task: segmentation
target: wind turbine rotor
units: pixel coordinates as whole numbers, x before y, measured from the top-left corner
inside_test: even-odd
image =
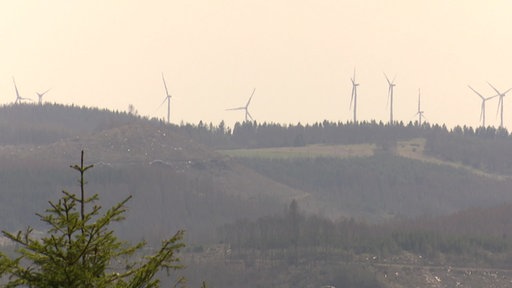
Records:
[[[41,97],[45,95],[45,94],[51,90],[51,89],[52,88],[48,89],[45,91],[41,93],[37,93],[37,95]]]
[[[233,108],[224,109],[227,111],[241,110],[245,110],[245,121],[248,121],[249,117],[250,118],[252,122],[253,118],[251,114],[249,112],[248,108],[251,102],[253,96],[254,96],[256,88],[254,88],[245,106]]]
[[[353,76],[350,80],[351,80],[352,86],[351,99],[349,109],[352,109],[353,102],[354,102],[354,106],[357,96],[357,86],[360,84],[356,83],[356,70],[354,67]]]
[[[396,78],[396,74],[392,81],[390,81],[388,75],[387,77],[386,73],[383,73],[388,83],[388,102],[386,106],[387,107],[389,106],[390,98],[392,102],[393,92],[394,87],[396,84],[394,82]]]

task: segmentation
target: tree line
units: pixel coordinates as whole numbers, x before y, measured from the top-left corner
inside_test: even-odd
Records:
[[[447,219],[430,220],[429,224],[424,219],[409,220],[405,223],[398,221],[379,224],[371,224],[351,218],[332,220],[316,215],[309,215],[298,210],[296,201],[292,201],[288,209],[281,214],[265,217],[252,221],[245,220],[223,226],[218,230],[223,242],[229,244],[234,254],[228,257],[235,259],[249,251],[277,261],[287,261],[291,264],[318,259],[336,261],[354,261],[360,255],[369,255],[380,259],[398,255],[406,251],[422,256],[431,263],[463,266],[478,265],[508,269],[512,266],[512,239],[497,233],[483,233],[476,231],[469,233],[464,229],[454,229],[446,230],[442,222]]]

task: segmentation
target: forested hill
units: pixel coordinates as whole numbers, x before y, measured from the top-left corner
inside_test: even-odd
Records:
[[[371,143],[384,150],[392,150],[399,141],[421,138],[426,140],[424,152],[428,155],[444,160],[466,165],[493,173],[505,175],[512,175],[512,135],[505,129],[499,129],[492,127],[481,127],[475,128],[466,126],[462,127],[458,126],[450,129],[443,125],[424,123],[420,126],[412,122],[405,124],[399,121],[393,125],[373,121],[356,123],[346,123],[325,121],[312,124],[283,125],[274,123],[261,123],[251,122],[237,123],[232,130],[221,123],[217,126],[200,123],[196,125],[181,125],[180,129],[196,141],[217,149],[249,149],[271,147],[298,147],[317,144],[332,145],[346,145]]]
[[[0,107],[0,146],[21,144],[40,145],[54,143],[59,140],[85,136],[89,134],[139,121],[162,127],[202,144],[210,149],[229,149],[301,146],[316,144],[335,144],[342,145],[372,143],[384,149],[392,149],[398,141],[419,138],[426,138],[425,153],[444,160],[461,163],[493,173],[507,175],[512,173],[512,137],[506,129],[497,129],[493,127],[480,127],[475,129],[467,126],[449,129],[445,126],[424,124],[420,127],[416,123],[410,122],[406,124],[399,122],[394,125],[390,125],[379,122],[346,123],[325,121],[309,124],[284,125],[273,123],[262,123],[250,122],[236,123],[233,128],[228,127],[222,122],[216,125],[201,122],[197,124],[165,125],[161,120],[144,118],[124,112],[74,106],[66,106],[55,104],[39,105],[12,105]]]
[[[294,198],[307,213],[320,214],[335,219],[352,217],[369,221],[421,216],[445,215],[458,212],[470,207],[489,207],[511,201],[512,141],[507,131],[488,128],[457,127],[450,130],[442,126],[406,124],[386,125],[374,122],[353,124],[324,122],[310,125],[286,125],[245,122],[228,129],[224,124],[169,125],[159,120],[143,118],[132,114],[90,108],[46,104],[42,105],[15,105],[0,107],[0,228],[12,230],[39,223],[34,214],[45,209],[48,200],[57,199],[61,190],[76,191],[76,176],[68,165],[78,162],[80,150],[86,150],[86,162],[96,164],[88,176],[88,190],[99,194],[107,206],[130,194],[134,196],[128,216],[130,227],[122,227],[124,233],[134,237],[144,235],[149,239],[160,239],[179,228],[185,228],[191,238],[210,241],[219,226],[241,219],[254,219],[282,211]],[[283,153],[292,149],[314,149],[305,157]],[[275,159],[264,156],[269,151],[257,150],[267,147],[285,158]]]
[[[43,105],[11,105],[0,107],[0,145],[18,145],[22,144],[37,145],[41,145],[53,143],[59,140],[88,135],[88,134],[135,121],[139,117],[123,112],[113,112],[102,109],[73,106],[67,106],[56,104],[47,104]]]

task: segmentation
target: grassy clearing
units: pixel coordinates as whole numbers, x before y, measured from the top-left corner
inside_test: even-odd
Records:
[[[375,144],[360,144],[358,145],[312,145],[300,147],[284,147],[270,148],[248,149],[219,150],[220,153],[233,157],[255,158],[274,159],[314,158],[319,158],[323,157],[330,158],[369,157],[373,155],[376,148]]]
[[[403,141],[399,141],[396,146],[396,154],[400,156],[421,161],[432,163],[440,165],[445,165],[450,166],[455,168],[464,169],[472,173],[482,176],[487,177],[498,180],[504,180],[511,177],[493,174],[468,166],[455,162],[445,161],[431,156],[425,155],[424,150],[426,139],[422,138],[416,138],[411,140]]]
[[[279,147],[273,148],[241,149],[218,150],[221,154],[233,157],[270,159],[299,159],[322,158],[335,158],[368,157],[373,156],[377,148],[375,144],[341,145],[323,145],[317,144],[300,147]],[[509,179],[510,177],[488,173],[459,163],[442,160],[425,154],[424,152],[426,139],[422,138],[416,138],[397,142],[395,149],[396,155],[420,161],[441,165],[445,165],[469,171],[474,174],[498,180],[502,180]]]

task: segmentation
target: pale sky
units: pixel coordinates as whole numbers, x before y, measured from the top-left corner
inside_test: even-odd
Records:
[[[351,88],[350,79],[355,67],[358,90],[358,120],[388,121],[387,94],[388,85],[383,73],[396,78],[394,119],[408,122],[416,119],[418,89],[421,88],[423,110],[430,123],[479,126],[481,100],[468,88],[468,84],[487,97],[494,95],[487,81],[503,91],[512,87],[512,1],[380,0],[367,1],[317,0],[236,0],[72,1],[0,0],[0,104],[10,104],[16,99],[12,79],[14,75],[22,97],[37,99],[36,93],[52,88],[44,99],[49,102],[82,105],[126,111],[129,104],[133,104],[141,115],[163,118],[167,112],[167,105],[160,106],[165,96],[161,75],[163,71],[172,96],[171,123],[210,121],[217,125],[223,119],[229,125],[244,118],[244,111],[224,111],[228,109],[245,105],[252,91],[257,88],[248,110],[257,122],[312,123],[325,120],[345,122],[353,117],[349,109]],[[500,121],[496,116],[498,100],[487,102],[487,124],[498,126]],[[512,92],[505,100],[505,127],[512,129]]]

